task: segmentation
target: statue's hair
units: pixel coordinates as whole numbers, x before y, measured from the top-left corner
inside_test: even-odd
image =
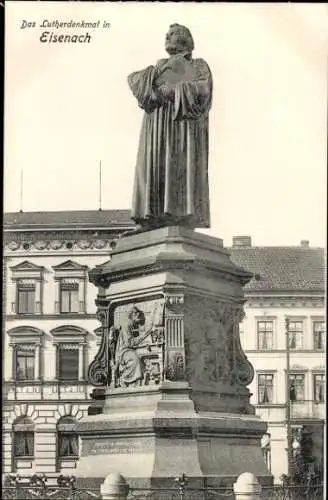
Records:
[[[181,49],[185,50],[191,53],[194,48],[194,41],[190,31],[186,26],[181,25],[177,23],[170,25],[170,29],[174,29],[178,33],[179,37],[179,42],[181,46]]]
[[[138,307],[134,306],[133,306],[129,312],[128,315],[128,319],[131,320],[134,314],[137,313],[138,317],[137,324],[138,322],[141,326],[142,325],[145,323],[145,316],[143,312]]]

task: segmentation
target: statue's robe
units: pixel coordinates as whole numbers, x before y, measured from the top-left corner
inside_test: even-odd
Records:
[[[134,348],[135,340],[131,334],[128,327],[120,330],[117,340],[115,352],[115,358],[117,365],[119,376],[121,386],[127,386],[136,382],[142,379],[142,375],[141,362]]]
[[[161,60],[155,65],[131,74],[128,78],[129,85],[140,106],[145,112],[142,125],[136,166],[131,217],[138,223],[145,224],[149,221],[159,225],[170,223],[185,225],[193,228],[210,227],[208,172],[208,115],[212,99],[212,80],[209,67],[203,59],[190,59],[180,56],[180,65],[175,73],[174,69],[164,71],[162,75],[158,75],[158,69],[169,60]],[[161,87],[169,82],[174,88],[172,98],[162,98]]]

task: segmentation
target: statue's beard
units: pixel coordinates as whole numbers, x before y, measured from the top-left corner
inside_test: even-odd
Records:
[[[179,44],[174,44],[170,45],[169,43],[167,44],[166,45],[166,52],[170,55],[175,55],[177,54],[186,52],[186,49]]]

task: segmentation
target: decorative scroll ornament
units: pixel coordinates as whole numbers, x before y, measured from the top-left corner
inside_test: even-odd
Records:
[[[110,385],[111,381],[111,372],[109,368],[108,336],[109,330],[109,307],[103,307],[99,308],[97,312],[97,319],[101,322],[102,330],[102,339],[100,347],[98,352],[96,356],[92,362],[89,367],[88,374],[88,379],[91,385],[96,386],[103,386]]]
[[[239,324],[243,319],[246,316],[242,307],[238,307],[234,309],[234,323],[233,327],[234,339],[234,360],[233,379],[240,385],[245,387],[249,385],[252,381],[254,377],[254,370],[252,365],[249,361],[242,348],[240,340],[239,329]]]

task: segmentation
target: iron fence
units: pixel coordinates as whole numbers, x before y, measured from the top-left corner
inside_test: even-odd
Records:
[[[59,476],[53,485],[46,476],[42,476],[35,475],[29,478],[11,475],[7,475],[3,483],[1,499],[12,500],[100,500],[102,499],[99,489],[83,488],[77,488],[75,477]],[[141,488],[130,488],[127,500],[202,500],[235,500],[235,496],[232,487],[226,487],[216,488],[208,486],[204,488],[193,488],[188,486],[188,479],[183,475],[178,478],[173,482],[172,487],[143,489]],[[262,486],[261,500],[324,500],[323,493],[323,484],[288,485],[283,484],[268,487]]]
[[[21,477],[17,475],[13,476],[8,475],[4,480],[2,490],[2,499],[11,500],[46,500],[50,499],[55,500],[101,500],[102,498],[99,489],[76,488],[76,481],[74,477],[69,477],[59,476],[56,481],[56,484],[49,484],[47,476],[42,476],[35,475],[28,478]]]

